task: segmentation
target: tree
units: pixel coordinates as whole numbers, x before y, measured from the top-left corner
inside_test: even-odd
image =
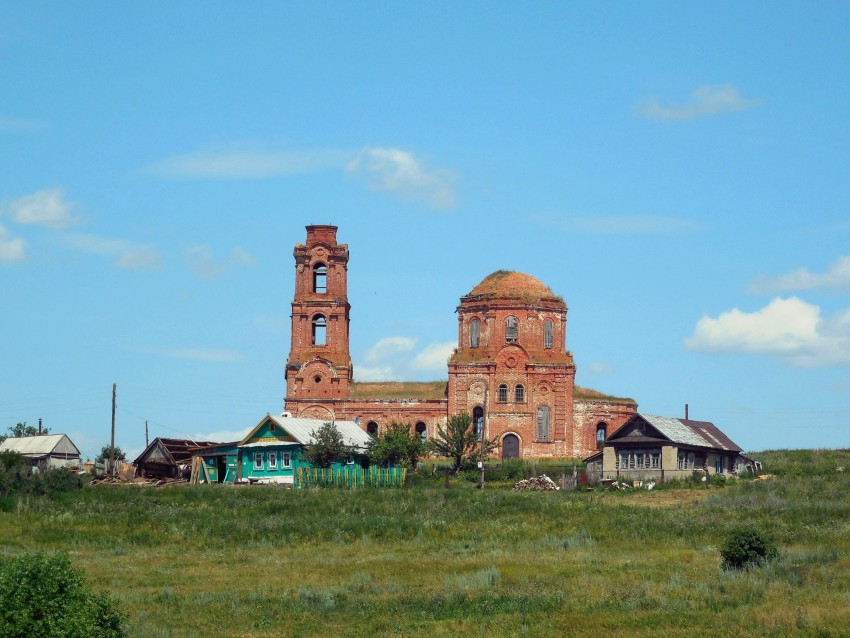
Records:
[[[123,638],[126,634],[123,626],[126,617],[118,608],[116,602],[107,596],[93,593],[87,587],[82,576],[74,570],[67,555],[63,554],[50,555],[39,552],[2,560],[0,564],[0,635],[6,638],[24,638],[36,636],[43,638],[85,638],[92,636],[107,638]]]
[[[29,426],[25,421],[17,423],[15,426],[9,426],[6,434],[0,436],[0,444],[7,438],[16,438],[36,436],[39,434],[38,429],[33,426]],[[41,434],[44,435],[49,434],[49,429],[43,426]]]
[[[428,447],[434,454],[452,459],[454,472],[458,473],[466,462],[476,457],[481,451],[482,442],[472,424],[472,418],[468,412],[450,416],[445,430],[439,425],[437,433],[428,443]],[[484,439],[483,444],[485,456],[497,446],[497,442]]]
[[[104,445],[100,453],[95,460],[96,462],[101,463],[108,461],[111,456],[111,445]],[[126,460],[126,454],[120,447],[116,446],[115,448],[114,459],[117,461],[121,461]]]
[[[415,468],[420,456],[425,452],[425,447],[419,435],[412,433],[412,428],[410,423],[405,424],[392,421],[384,434],[375,437],[369,447],[369,453],[370,461],[378,465]]]
[[[313,442],[305,447],[303,458],[316,467],[329,467],[333,462],[346,463],[354,457],[355,447],[346,444],[342,434],[333,422],[325,422],[319,429],[312,432]]]

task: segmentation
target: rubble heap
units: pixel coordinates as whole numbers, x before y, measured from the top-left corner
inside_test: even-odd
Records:
[[[544,474],[542,475],[522,480],[516,483],[513,488],[515,490],[539,490],[552,491],[560,489],[553,480]]]

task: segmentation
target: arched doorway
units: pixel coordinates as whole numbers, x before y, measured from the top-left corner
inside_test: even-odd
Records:
[[[519,438],[514,434],[506,434],[502,440],[502,459],[504,460],[508,459],[519,458]]]
[[[483,421],[484,411],[481,406],[477,406],[473,409],[472,418],[472,427],[474,428],[478,438],[481,438],[482,434]]]

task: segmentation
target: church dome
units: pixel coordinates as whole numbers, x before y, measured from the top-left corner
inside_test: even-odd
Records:
[[[553,293],[550,288],[534,277],[527,274],[514,271],[498,270],[489,275],[476,286],[472,290],[466,297],[474,299],[514,299],[532,302],[537,302],[542,300],[563,301]]]

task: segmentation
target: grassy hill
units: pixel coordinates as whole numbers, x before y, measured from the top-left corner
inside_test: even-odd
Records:
[[[491,488],[479,491],[460,479],[448,490],[424,477],[414,489],[353,492],[207,486],[156,488],[94,486],[48,500],[37,498],[0,500],[0,556],[35,550],[66,551],[92,584],[116,596],[130,616],[130,635],[142,638],[221,636],[582,636],[595,635],[691,637],[697,634],[775,636],[843,636],[850,623],[850,475],[850,450],[753,452],[775,478],[732,482],[725,486],[628,493],[588,492],[531,493]],[[749,525],[765,533],[780,546],[779,560],[744,572],[722,572],[718,551],[728,533]]]

